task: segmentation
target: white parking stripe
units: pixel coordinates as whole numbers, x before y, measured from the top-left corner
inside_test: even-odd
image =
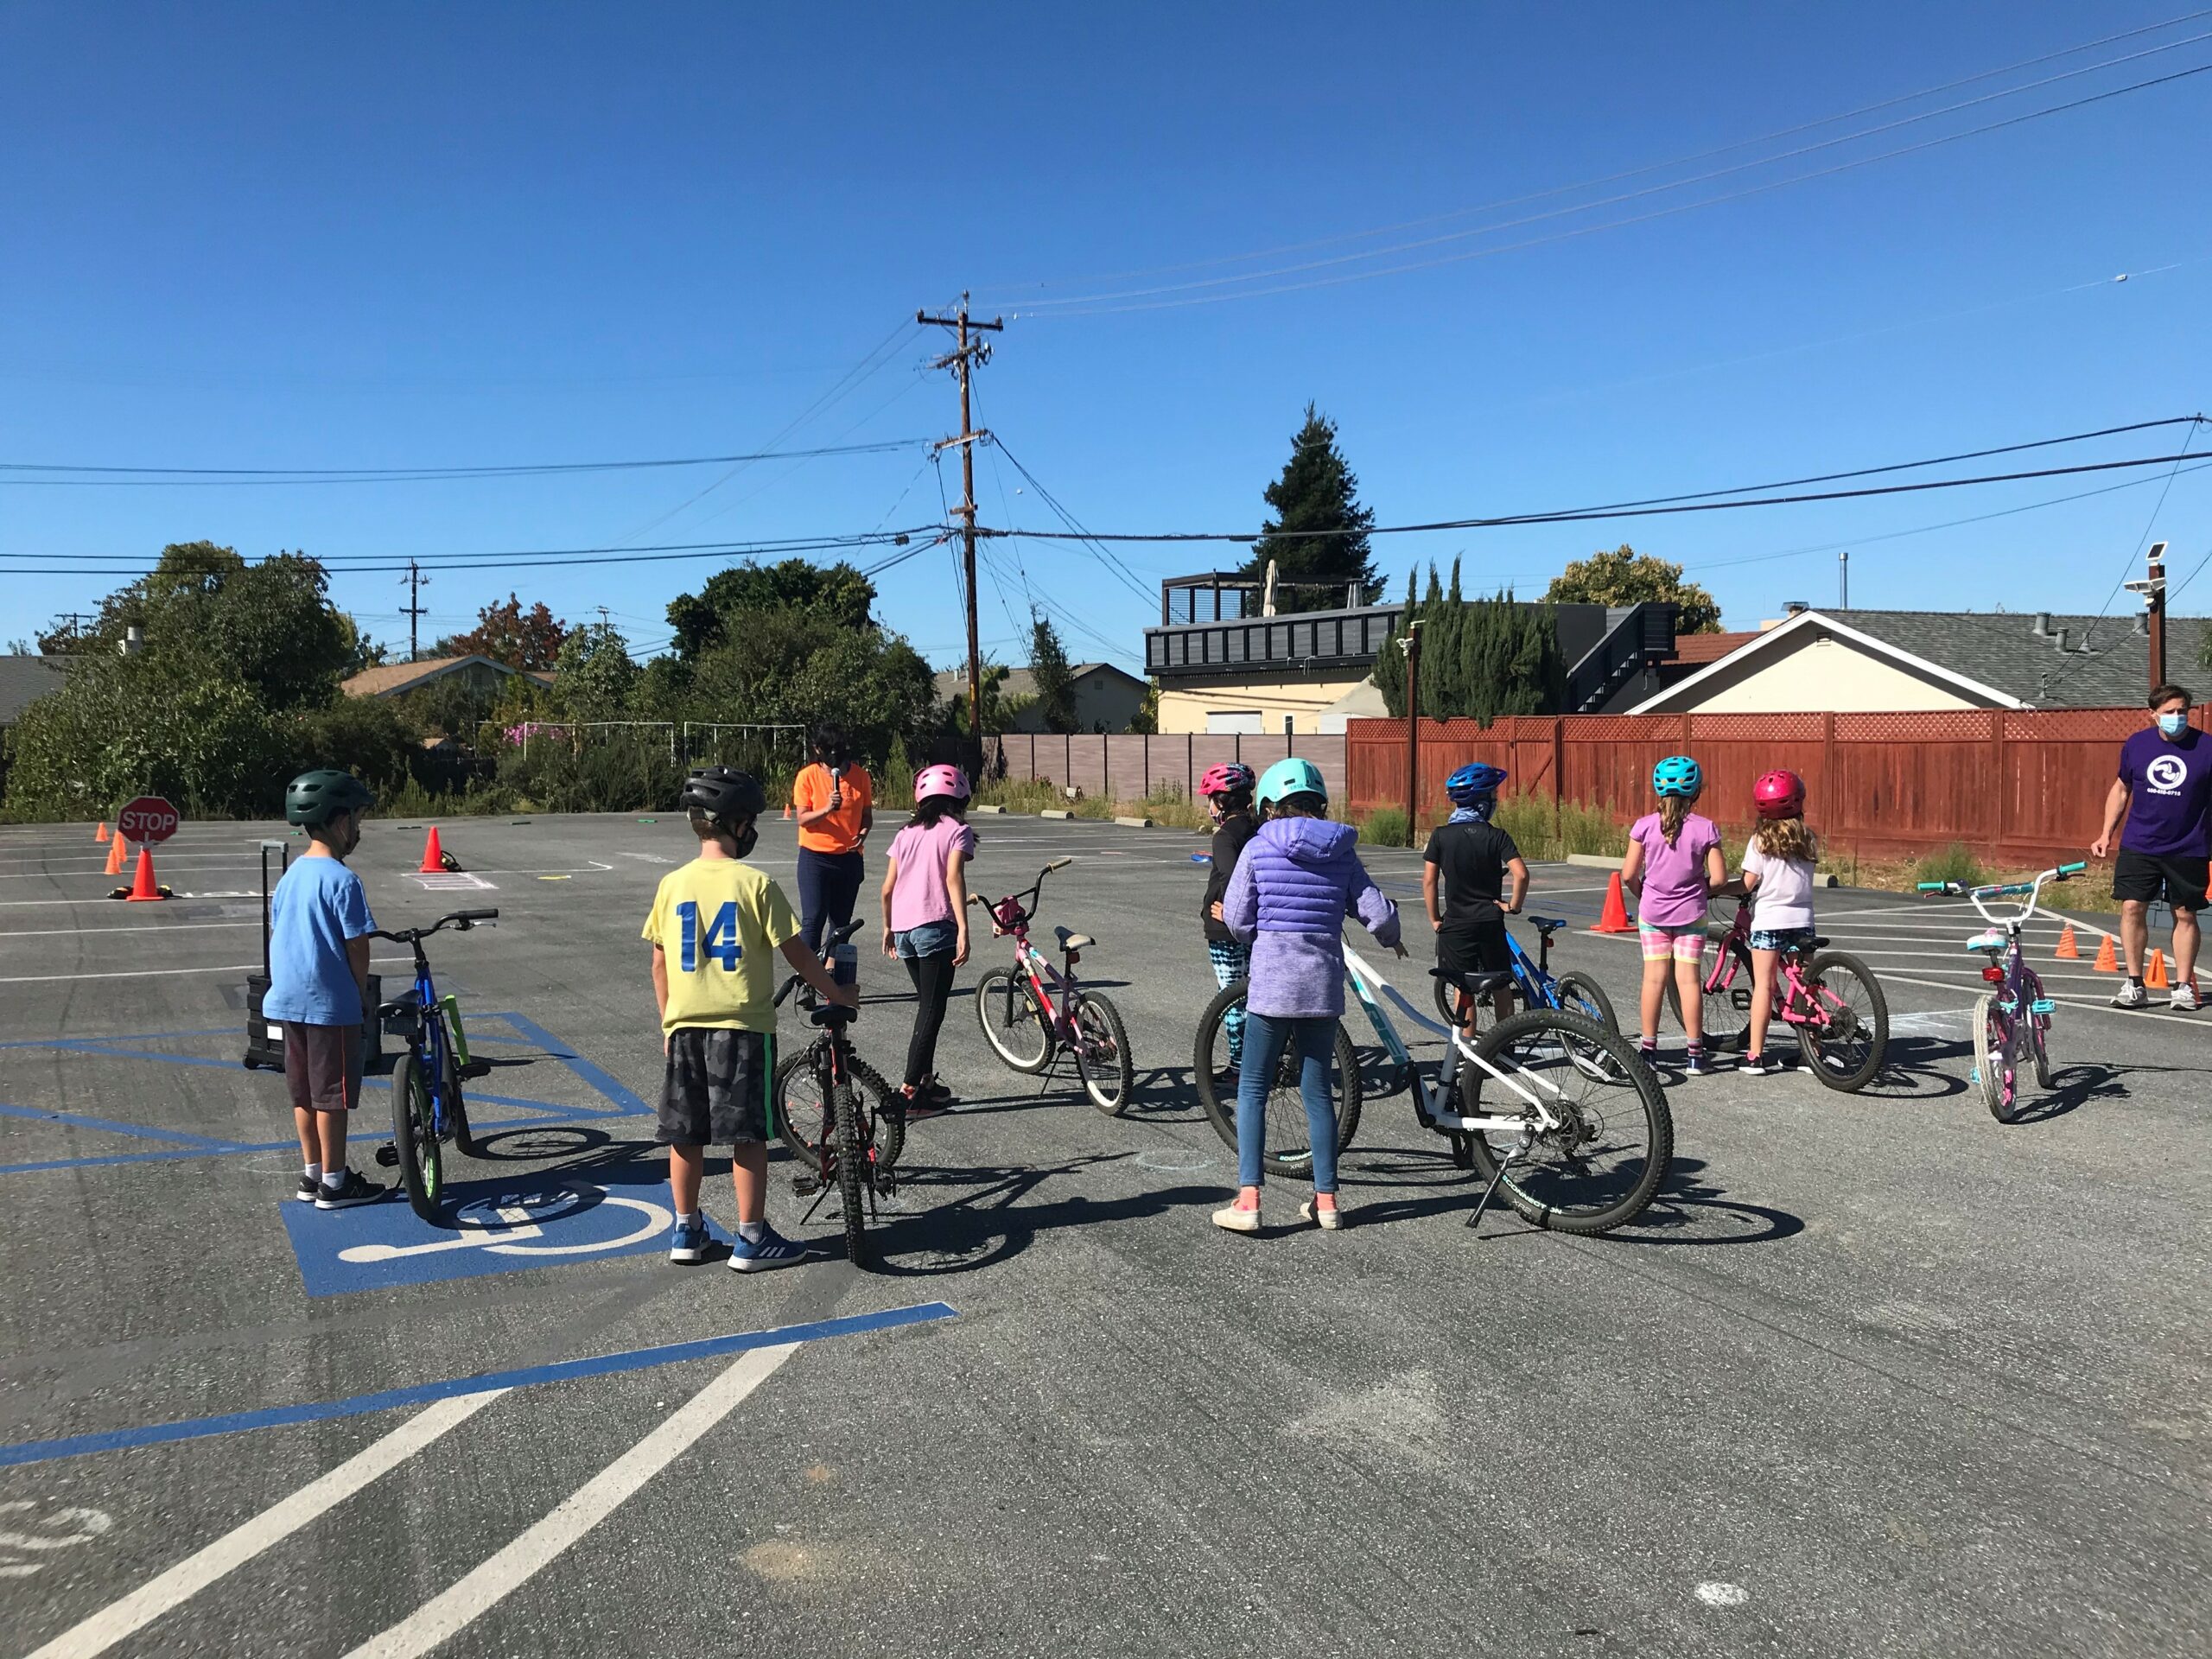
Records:
[[[427,1446],[507,1391],[503,1389],[442,1400],[415,1415],[338,1466],[30,1654],[28,1659],[88,1659],[103,1653],[313,1521]]]
[[[561,1556],[714,1427],[798,1350],[797,1344],[749,1350],[640,1441],[516,1539],[411,1615],[350,1652],[346,1659],[418,1659],[454,1636]]]
[[[116,970],[86,973],[53,973],[0,978],[0,984],[46,983],[130,977],[163,976],[213,972],[241,974],[258,971],[262,964],[257,962],[241,964],[211,966],[184,966],[134,970]],[[387,956],[372,958],[372,964],[411,963],[412,957]]]

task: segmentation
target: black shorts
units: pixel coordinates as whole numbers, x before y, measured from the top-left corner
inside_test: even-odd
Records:
[[[313,1111],[345,1112],[358,1108],[361,1092],[365,1056],[362,1027],[356,1026],[327,1026],[283,1020],[285,1075],[291,1102],[295,1109]]]
[[[2118,900],[2151,902],[2163,898],[2173,909],[2196,911],[2206,907],[2208,879],[2212,876],[2212,859],[2181,855],[2146,854],[2123,847],[2117,854],[2113,880],[2113,895]]]
[[[670,1033],[656,1139],[661,1144],[690,1147],[766,1142],[773,1038],[765,1033],[683,1026]]]
[[[1460,919],[1448,918],[1445,927],[1437,933],[1437,966],[1464,973],[1505,971],[1512,966],[1503,912],[1493,908],[1488,913]]]

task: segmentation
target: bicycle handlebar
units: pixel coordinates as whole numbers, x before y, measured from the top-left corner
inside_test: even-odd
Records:
[[[2087,870],[2087,861],[2075,861],[2041,872],[2030,881],[1969,887],[1958,881],[1923,882],[1916,884],[1917,891],[1967,897],[1980,914],[1993,926],[2005,926],[2010,922],[2024,923],[2035,913],[2041,887],[2048,882],[2063,882]],[[1985,899],[2027,894],[2028,901],[2013,918],[2001,918],[1991,913]]]
[[[469,931],[479,925],[489,925],[496,921],[499,912],[494,906],[453,912],[424,927],[392,931],[373,930],[370,937],[397,943],[413,944],[449,926],[458,931]]]

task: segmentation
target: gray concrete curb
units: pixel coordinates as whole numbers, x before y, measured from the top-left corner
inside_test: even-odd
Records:
[[[1621,856],[1571,853],[1566,855],[1563,861],[1570,865],[1617,870],[1623,867],[1624,861]]]
[[[1073,819],[1076,816],[1072,811],[1060,809],[1045,809],[1038,814],[1041,818],[1066,821]]]
[[[1145,829],[1154,828],[1154,821],[1148,817],[1128,817],[1118,816],[1112,822],[1120,826]]]

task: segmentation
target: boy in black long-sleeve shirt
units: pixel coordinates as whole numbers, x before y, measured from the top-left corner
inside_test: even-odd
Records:
[[[1216,826],[1211,849],[1211,872],[1202,902],[1201,912],[1211,963],[1218,984],[1224,988],[1248,976],[1250,949],[1232,935],[1222,919],[1221,902],[1244,847],[1259,827],[1252,801],[1257,779],[1249,767],[1232,762],[1210,768],[1198,784],[1198,792],[1206,801]],[[1223,1019],[1231,1069],[1240,1066],[1245,1011],[1242,1005],[1229,1009]]]

